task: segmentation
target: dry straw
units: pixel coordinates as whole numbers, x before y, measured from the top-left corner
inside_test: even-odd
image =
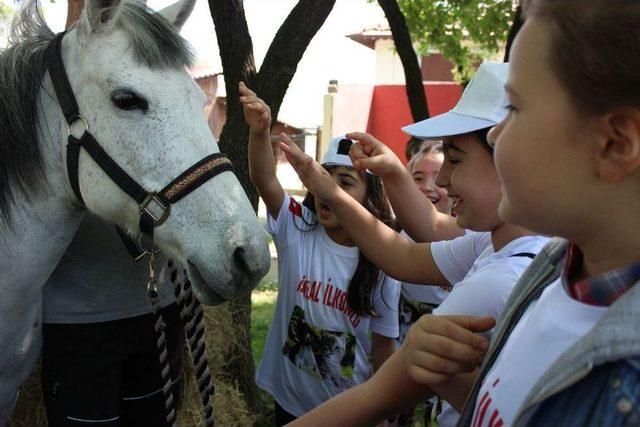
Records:
[[[216,395],[213,401],[216,425],[228,427],[241,427],[253,425],[256,420],[255,416],[250,413],[239,392],[236,384],[223,383],[218,379],[225,376],[219,374],[225,371],[229,361],[229,351],[236,344],[231,340],[237,335],[230,322],[224,318],[229,315],[225,305],[215,308],[203,307],[205,315],[205,338],[208,348],[210,364],[216,387]],[[13,414],[8,422],[7,427],[30,427],[47,425],[40,383],[40,363],[21,389],[19,399]],[[193,366],[186,350],[183,359],[183,372],[182,395],[176,425],[194,427],[203,425],[200,397],[195,384]]]

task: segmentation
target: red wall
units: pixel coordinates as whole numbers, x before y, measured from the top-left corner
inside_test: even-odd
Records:
[[[374,88],[367,130],[371,134],[389,146],[405,162],[405,146],[410,137],[400,129],[413,122],[404,85],[381,85]],[[454,107],[460,97],[462,90],[458,84],[451,82],[426,82],[425,89],[430,115],[434,116],[448,111]]]

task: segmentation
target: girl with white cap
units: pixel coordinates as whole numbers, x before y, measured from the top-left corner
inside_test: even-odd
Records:
[[[274,316],[256,378],[258,386],[270,393],[276,401],[275,425],[283,425],[350,387],[366,380],[372,374],[371,363],[375,369],[394,351],[398,332],[397,311],[400,288],[398,283],[384,274],[359,252],[328,205],[310,192],[301,204],[285,193],[276,176],[274,157],[270,140],[270,108],[241,82],[240,92],[246,120],[250,127],[249,161],[251,178],[263,199],[268,212],[268,230],[273,236],[278,253],[278,294]],[[332,140],[322,162],[334,182],[357,203],[386,224],[392,224],[391,211],[379,178],[370,173],[356,171],[348,154],[353,141],[343,137]]]

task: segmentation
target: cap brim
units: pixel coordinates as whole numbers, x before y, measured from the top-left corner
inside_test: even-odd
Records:
[[[321,163],[321,166],[325,167],[328,166],[339,166],[348,167],[353,169],[353,163],[347,164],[339,162],[324,162],[326,163]],[[368,169],[366,169],[365,172],[372,175],[376,175]]]
[[[464,115],[450,111],[448,112],[402,128],[403,131],[417,138],[428,139],[465,134],[497,125],[491,120],[482,119]]]
[[[341,166],[346,167],[353,168],[353,164],[351,162],[347,163],[348,162],[332,161],[329,161],[321,163],[321,166]]]

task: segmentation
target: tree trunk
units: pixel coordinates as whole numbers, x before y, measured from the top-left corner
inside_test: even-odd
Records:
[[[219,142],[221,151],[225,153],[234,164],[236,174],[254,209],[258,207],[258,195],[249,178],[247,152],[248,128],[244,122],[242,109],[238,101],[238,81],[245,81],[250,87],[256,74],[252,43],[248,30],[242,0],[209,0],[209,6],[215,27],[224,74],[227,98],[227,121],[222,130]],[[209,310],[215,319],[214,324],[227,323],[228,327],[210,331],[214,337],[210,352],[223,354],[214,355],[213,360],[223,364],[211,367],[217,381],[237,386],[250,412],[256,414],[261,413],[261,402],[260,395],[254,381],[255,367],[251,352],[250,326],[251,312],[251,302],[250,295],[246,295],[229,302],[224,306]],[[223,332],[233,330],[232,337]]]
[[[222,130],[219,143],[221,150],[227,154],[234,164],[236,174],[256,211],[258,204],[258,193],[250,181],[248,167],[248,145],[249,129],[245,122],[242,108],[239,102],[238,82],[245,81],[271,108],[274,123],[288,86],[309,43],[323,24],[335,4],[335,0],[300,0],[293,9],[278,31],[271,44],[260,70],[257,75],[253,55],[252,44],[247,25],[242,0],[209,0],[209,7],[214,23],[221,56],[227,96],[227,121]],[[255,371],[251,348],[250,322],[251,316],[251,299],[249,295],[231,301],[221,308],[214,308],[215,323],[225,322],[233,330],[234,334],[215,335],[211,352],[216,352],[216,342],[225,341],[223,358],[213,357],[213,361],[222,359],[222,366],[213,366],[217,380],[230,384],[236,384],[251,412],[258,415],[262,410],[260,395],[254,381]]]
[[[403,14],[398,5],[396,0],[377,0],[383,10],[390,26],[394,43],[404,69],[406,84],[406,90],[409,102],[411,112],[414,122],[420,121],[429,117],[429,113],[418,59],[412,44],[408,28]]]

